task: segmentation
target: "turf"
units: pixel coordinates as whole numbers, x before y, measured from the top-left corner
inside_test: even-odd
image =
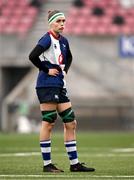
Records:
[[[53,133],[52,144],[52,155],[53,163],[56,163],[58,167],[64,169],[64,173],[57,174],[43,173],[42,170],[42,159],[40,153],[38,138],[38,134],[0,134],[0,179],[59,179],[57,180],[66,179],[78,179],[87,179],[91,180],[98,179],[105,179],[103,180],[114,179],[122,180],[129,179],[134,179],[134,133],[130,133],[114,132],[96,132],[89,133],[79,132],[77,136],[77,144],[79,155],[79,159],[81,162],[85,162],[88,166],[95,167],[97,171],[90,173],[71,173],[69,170],[69,162],[66,153],[64,145],[63,137],[61,133]]]

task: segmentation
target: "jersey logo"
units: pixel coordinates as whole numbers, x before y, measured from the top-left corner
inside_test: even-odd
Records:
[[[58,58],[59,65],[60,64],[64,63],[63,62],[63,55],[61,53]]]
[[[55,95],[55,99],[59,99],[59,97],[56,93]]]
[[[54,43],[54,48],[57,49],[56,43],[55,45]]]
[[[65,47],[66,49],[66,45],[64,44],[62,44],[64,49]]]

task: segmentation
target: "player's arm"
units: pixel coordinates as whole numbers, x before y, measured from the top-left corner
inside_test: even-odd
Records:
[[[72,54],[68,45],[67,57],[67,61],[65,65],[64,71],[67,73],[71,65],[72,61],[73,57],[72,59]]]
[[[36,46],[31,52],[29,55],[29,60],[38,68],[40,69],[38,70],[41,70],[47,73],[49,72],[49,70],[44,64],[42,67],[42,62],[40,60],[39,56],[44,52],[44,48],[42,46],[38,45],[36,45]]]
[[[49,72],[49,70],[47,66],[46,67],[45,62],[42,63],[39,57],[41,54],[49,48],[51,44],[51,40],[47,32],[38,42],[34,49],[32,50],[29,56],[29,60],[38,68],[40,69],[38,70],[41,70],[47,73]]]

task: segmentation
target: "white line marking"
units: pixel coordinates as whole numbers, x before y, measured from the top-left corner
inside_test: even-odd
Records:
[[[19,178],[24,177],[31,177],[42,178],[42,177],[46,178],[50,178],[54,177],[59,178],[78,178],[82,177],[85,178],[83,177],[87,178],[85,177],[94,178],[134,178],[134,175],[113,175],[115,176],[109,175],[85,175],[87,174],[79,175],[74,175],[76,174],[72,175],[70,175],[64,174],[66,175],[62,175],[54,174],[56,175],[51,174],[53,175],[49,175],[45,174],[47,175],[0,175],[0,177],[12,177],[10,178],[17,177],[15,178],[19,177],[17,178],[21,177]]]
[[[116,153],[89,153],[91,154],[85,153],[79,153],[79,156],[84,157],[91,157],[89,156],[94,157],[117,157],[115,156],[122,157],[134,157],[134,154],[128,154],[124,153],[126,154],[120,153],[122,154]],[[23,153],[2,153],[1,152],[0,157],[20,157],[35,156],[39,156],[42,154],[39,152],[25,152]],[[66,156],[66,153],[56,153],[56,156]]]
[[[134,152],[134,148],[119,148],[111,150],[114,152],[118,152],[125,153]]]
[[[20,157],[25,156],[37,156],[41,154],[42,153],[36,152],[26,152],[22,153],[6,153],[0,154],[0,157],[11,157],[16,156]]]

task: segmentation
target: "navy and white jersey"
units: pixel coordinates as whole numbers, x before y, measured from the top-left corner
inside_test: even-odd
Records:
[[[37,45],[38,45],[44,48],[44,52],[39,56],[41,63],[49,69],[52,68],[56,68],[59,70],[59,74],[57,76],[53,76],[49,75],[43,71],[42,70],[40,71],[39,72],[37,80],[36,88],[45,87],[64,87],[66,86],[66,82],[65,82],[63,70],[65,70],[66,65],[69,58],[69,54],[71,54],[69,46],[69,44],[66,38],[60,35],[59,38],[57,38],[50,32],[48,32],[39,40]]]

